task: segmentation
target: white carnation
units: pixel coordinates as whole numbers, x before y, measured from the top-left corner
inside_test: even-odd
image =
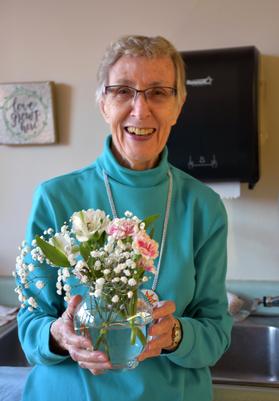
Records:
[[[89,210],[84,210],[74,213],[71,218],[72,222],[72,229],[76,236],[79,241],[82,242],[88,241],[95,233],[101,234],[105,231],[107,226],[109,222],[108,218],[104,212],[98,209],[97,210],[91,209],[87,209]]]

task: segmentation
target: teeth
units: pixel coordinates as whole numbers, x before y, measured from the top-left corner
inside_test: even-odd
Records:
[[[132,127],[128,127],[127,129],[129,133],[132,133],[136,135],[142,135],[140,136],[147,135],[148,135],[154,132],[154,129],[152,128],[142,128]]]

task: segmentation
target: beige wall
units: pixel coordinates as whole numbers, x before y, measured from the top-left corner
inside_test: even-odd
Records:
[[[230,222],[228,278],[234,279],[279,280],[279,170],[278,166],[279,136],[279,0],[123,0],[102,2],[93,0],[0,0],[0,82],[52,80],[57,84],[56,95],[57,99],[58,125],[61,141],[59,145],[44,147],[16,147],[0,146],[0,237],[0,275],[9,275],[13,268],[18,245],[23,237],[27,218],[31,204],[31,196],[35,186],[42,180],[88,164],[96,158],[102,148],[103,140],[108,131],[94,103],[95,77],[97,66],[104,49],[110,40],[127,33],[161,34],[172,40],[179,50],[184,50],[251,45],[256,45],[263,55],[263,75],[265,82],[262,105],[262,178],[254,191],[249,191],[246,185],[242,185],[242,195],[240,199],[226,202]]]

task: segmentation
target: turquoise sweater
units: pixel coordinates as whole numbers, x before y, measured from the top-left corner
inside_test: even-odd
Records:
[[[129,170],[119,165],[110,151],[111,137],[107,137],[103,154],[90,166],[43,183],[36,191],[27,232],[27,242],[31,241],[35,234],[40,234],[49,227],[59,230],[61,226],[77,210],[92,208],[102,209],[111,214],[103,179],[103,168],[108,173],[118,215],[122,216],[127,209],[141,218],[154,214],[160,214],[155,226],[155,239],[160,243],[169,182],[167,172],[170,167],[173,175],[173,189],[171,210],[164,254],[162,259],[157,292],[161,300],[173,300],[176,305],[175,315],[181,322],[183,329],[183,340],[175,352],[161,355],[141,362],[136,369],[119,373],[111,372],[95,377],[88,370],[82,369],[70,357],[53,354],[49,348],[49,331],[51,323],[61,314],[65,307],[63,298],[56,294],[56,269],[46,266],[41,267],[43,273],[49,276],[49,284],[40,293],[41,311],[21,310],[18,317],[20,342],[30,363],[35,365],[28,379],[23,398],[24,401],[48,401],[52,400],[73,401],[208,401],[212,399],[212,388],[209,366],[213,366],[229,345],[231,320],[228,314],[225,285],[227,220],[225,211],[219,196],[203,184],[169,164],[167,160],[167,148],[163,152],[160,163],[156,168],[143,171]],[[29,296],[34,294],[32,286],[29,290]]]

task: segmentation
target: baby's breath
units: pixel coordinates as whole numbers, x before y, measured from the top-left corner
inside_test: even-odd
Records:
[[[50,284],[48,278],[52,269],[56,269],[57,275],[55,291],[59,296],[63,296],[65,302],[69,302],[74,285],[86,285],[91,289],[95,297],[100,297],[104,294],[109,297],[110,308],[118,308],[125,311],[129,302],[135,296],[137,288],[148,281],[145,271],[155,272],[154,261],[158,253],[158,244],[147,234],[145,223],[129,211],[125,212],[125,218],[112,219],[100,210],[89,209],[76,212],[72,215],[68,222],[64,222],[59,232],[55,232],[52,228],[45,229],[42,235],[33,239],[30,246],[24,240],[19,247],[20,253],[16,260],[16,269],[13,273],[17,280],[18,285],[15,290],[18,295],[19,302],[31,312],[39,307],[40,296],[36,300],[36,291],[44,291],[45,286]]]

